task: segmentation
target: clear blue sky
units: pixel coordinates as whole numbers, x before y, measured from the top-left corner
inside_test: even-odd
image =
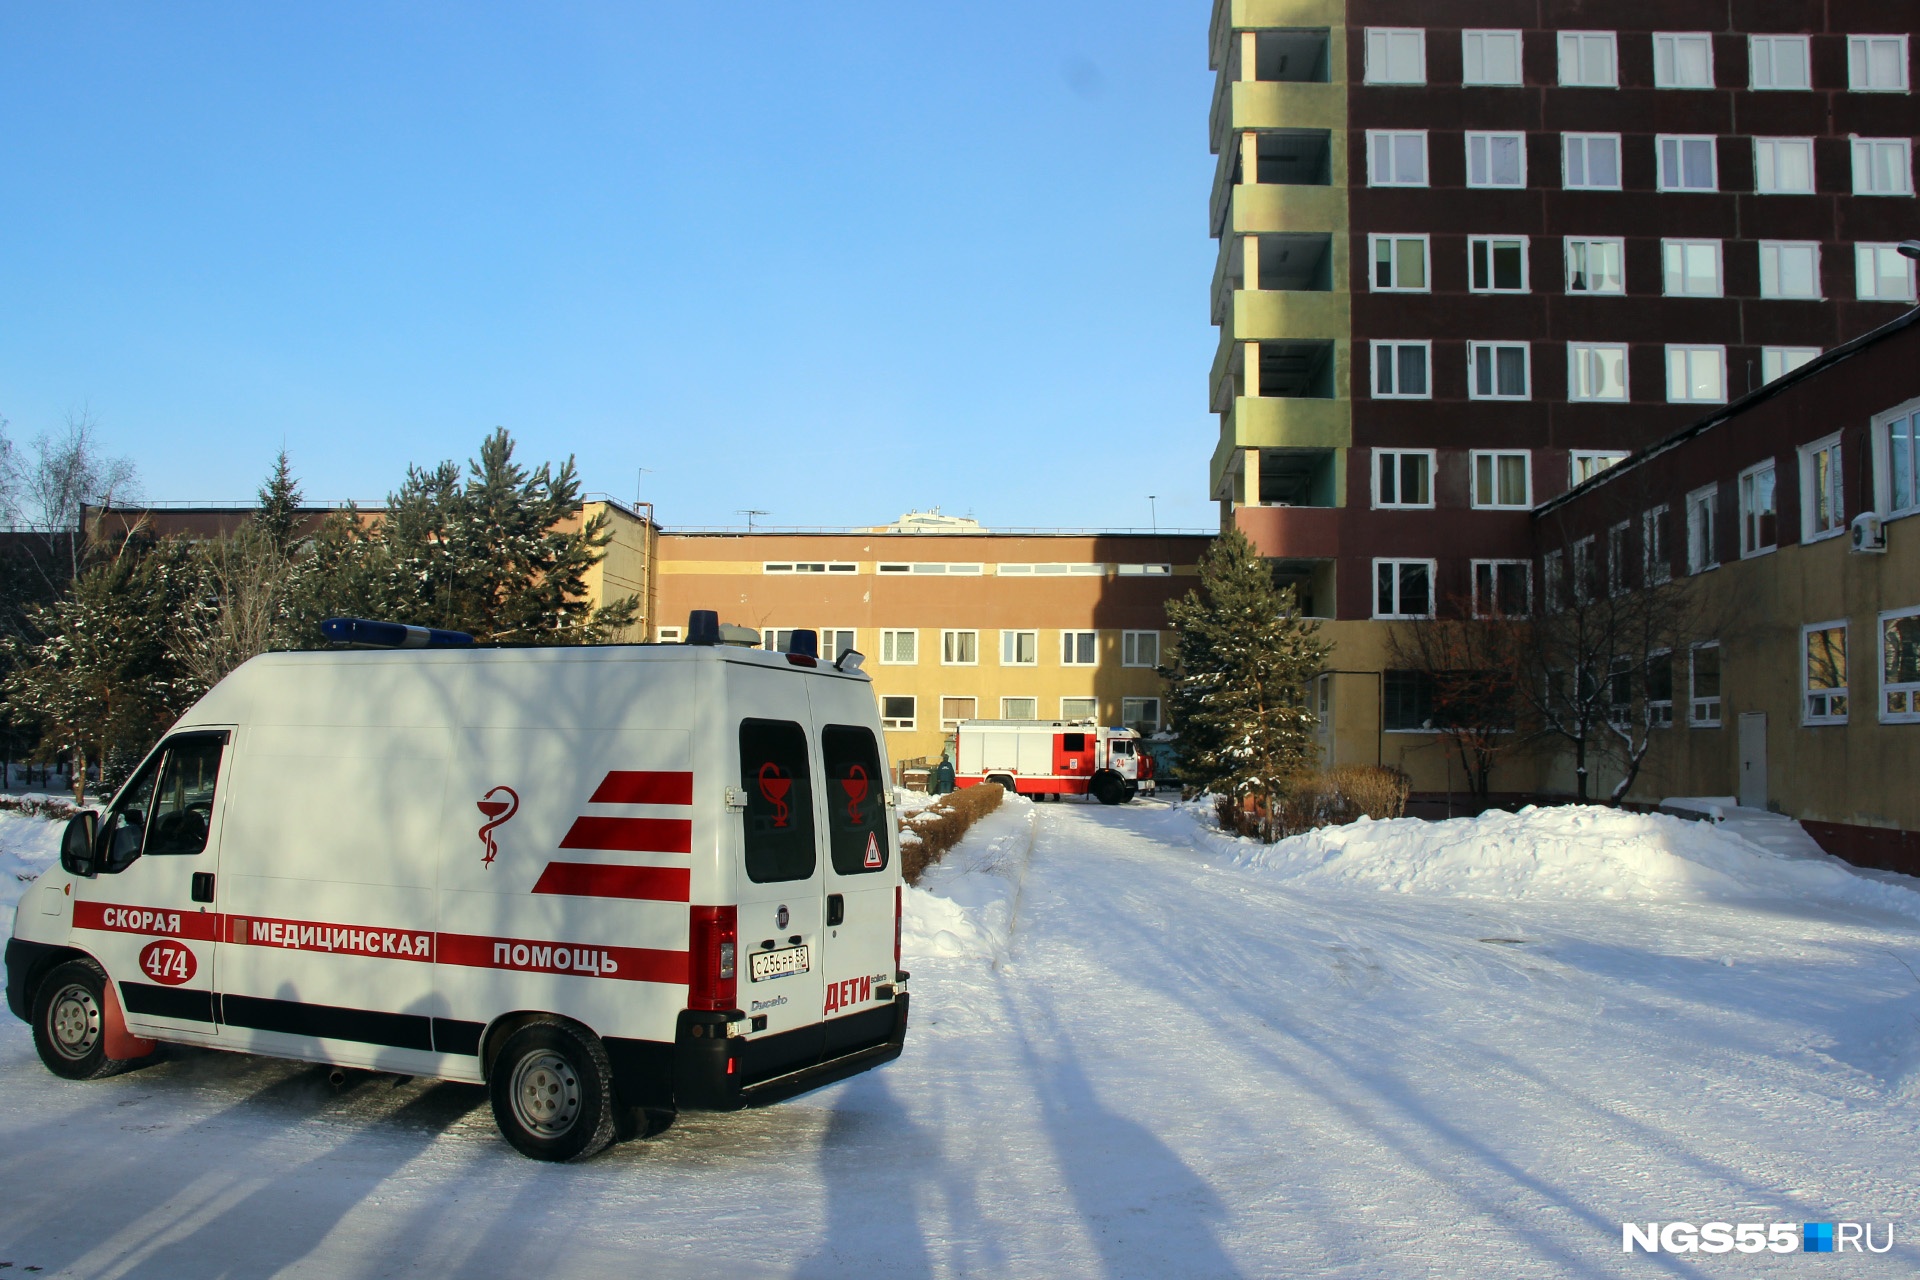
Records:
[[[1208,319],[1206,0],[981,0],[977,3],[207,4],[14,3],[0,13],[0,408],[18,441],[89,408],[110,450],[135,459],[149,499],[247,499],[284,440],[310,498],[380,498],[411,463],[469,457],[494,424],[510,428],[530,461],[576,454],[586,487],[632,499],[637,475],[667,525],[738,523],[737,508],[764,508],[774,524],[863,524],[933,503],[1001,525],[1143,525],[1156,492],[1161,525],[1208,525],[1206,375],[1215,340]]]

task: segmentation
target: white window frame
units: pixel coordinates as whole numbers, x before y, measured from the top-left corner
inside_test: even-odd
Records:
[[[1630,560],[1627,549],[1631,533],[1631,521],[1622,520],[1610,526],[1607,531],[1607,548],[1606,565],[1609,595],[1616,597],[1623,595],[1632,585],[1626,573]]]
[[[1542,554],[1541,608],[1543,613],[1557,613],[1566,606],[1566,571],[1565,558],[1561,550],[1555,549]]]
[[[965,719],[979,719],[978,695],[952,695],[941,693],[939,697],[938,709],[940,729],[944,730],[957,728]],[[973,703],[973,711],[970,716],[957,718],[948,718],[945,703],[950,699],[967,701]]]
[[[1373,572],[1370,580],[1374,609],[1373,617],[1382,620],[1410,620],[1430,618],[1434,616],[1437,592],[1437,561],[1432,559],[1410,558],[1375,558],[1372,562]],[[1403,610],[1400,566],[1423,565],[1427,570],[1427,611],[1420,613],[1408,613]],[[1393,566],[1392,589],[1393,612],[1380,612],[1379,577],[1382,566]]]
[[[1593,190],[1616,191],[1622,190],[1622,139],[1620,133],[1599,133],[1567,132],[1562,134],[1562,182],[1564,190]],[[1587,144],[1598,140],[1610,141],[1614,154],[1615,180],[1609,185],[1586,180],[1590,165],[1585,153]],[[1582,144],[1583,160],[1583,181],[1577,184],[1572,181],[1570,157],[1572,148],[1571,144],[1577,141]]]
[[[1406,340],[1377,339],[1369,341],[1369,382],[1372,399],[1429,400],[1433,398],[1433,373],[1432,344],[1430,340]],[[1417,347],[1423,349],[1426,377],[1426,390],[1416,393],[1405,393],[1397,390],[1383,393],[1379,389],[1379,353],[1383,347],[1394,350],[1394,366],[1396,385],[1399,381],[1399,349]]]
[[[1898,253],[1898,246],[1890,243],[1860,243],[1855,245],[1856,296],[1862,300],[1911,303],[1915,300],[1915,262]],[[1902,293],[1890,296],[1880,292],[1880,285],[1885,278],[1879,268],[1890,253],[1902,265],[1905,275],[1905,288]]]
[[[1577,603],[1588,603],[1594,598],[1595,579],[1595,537],[1590,535],[1573,542],[1569,559],[1570,583],[1570,596]]]
[[[838,637],[844,634],[847,638],[847,651],[858,651],[857,628],[843,627],[826,627],[818,629],[817,634],[819,638],[819,656],[823,662],[837,662],[842,653],[836,649]]]
[[[1618,237],[1568,236],[1564,240],[1565,288],[1571,296],[1625,296],[1625,240]],[[1589,258],[1594,246],[1611,246],[1615,251],[1619,268],[1617,276],[1619,288],[1609,289],[1575,288],[1575,245],[1586,247]],[[1592,272],[1587,272],[1587,278],[1592,279]]]
[[[1816,347],[1782,347],[1771,346],[1761,348],[1761,371],[1763,384],[1777,379],[1807,363],[1821,354],[1821,349]]]
[[[1107,565],[1103,562],[1043,562],[1039,563],[1002,563],[995,566],[996,576],[1104,576]]]
[[[1067,695],[1060,698],[1060,720],[1073,722],[1098,719],[1098,695]],[[1069,710],[1068,703],[1086,702],[1094,705],[1084,715],[1076,714]]]
[[[1723,404],[1727,402],[1727,367],[1725,346],[1709,344],[1667,344],[1664,349],[1667,377],[1667,402],[1678,404]],[[1720,393],[1717,397],[1695,396],[1691,394],[1692,356],[1702,353],[1717,355],[1719,370]],[[1684,386],[1676,387],[1674,376],[1674,356],[1683,353],[1687,356],[1688,376]]]
[[[1437,460],[1436,449],[1372,449],[1372,470],[1370,488],[1370,505],[1373,510],[1393,510],[1433,509],[1436,484]],[[1391,460],[1394,470],[1396,497],[1400,494],[1402,483],[1397,461],[1403,456],[1425,457],[1427,465],[1426,484],[1427,496],[1424,502],[1382,502],[1381,497],[1381,484],[1382,468]]]
[[[1906,93],[1910,91],[1909,36],[1902,34],[1853,34],[1848,37],[1848,86],[1851,93]],[[1898,83],[1884,85],[1871,83],[1872,74],[1871,51],[1873,44],[1883,42],[1898,42]],[[1868,82],[1863,84],[1863,71]]]
[[[1368,235],[1368,276],[1370,290],[1376,292],[1402,292],[1423,293],[1431,291],[1432,259],[1430,236],[1423,234],[1402,234],[1378,233]],[[1419,243],[1421,259],[1421,281],[1416,285],[1402,283],[1399,279],[1401,262],[1398,245],[1402,243]],[[1383,242],[1390,246],[1388,264],[1394,282],[1384,285],[1379,282],[1379,248]]]
[[[1627,451],[1615,450],[1576,450],[1569,450],[1569,487],[1576,487],[1618,463],[1628,456]],[[1591,462],[1605,461],[1605,465],[1594,467],[1591,475],[1584,478],[1579,476],[1580,465],[1583,460]]]
[[[1910,607],[1880,612],[1878,616],[1876,635],[1880,666],[1879,679],[1879,720],[1883,723],[1920,723],[1920,682],[1895,682],[1890,680],[1887,662],[1887,631],[1889,623],[1920,617],[1920,607]]]
[[[1169,563],[1153,563],[1133,564],[1123,563],[1116,566],[1116,577],[1163,577],[1173,575],[1173,566]]]
[[[1152,729],[1148,733],[1158,733],[1163,725],[1161,717],[1162,698],[1152,695],[1122,696],[1120,721],[1123,726],[1133,727],[1135,722],[1145,723],[1149,720],[1144,714],[1132,716],[1127,715],[1127,708],[1131,705],[1152,704],[1153,714],[1151,718]]]
[[[1802,696],[1801,700],[1802,726],[1841,725],[1848,723],[1850,679],[1851,649],[1848,619],[1839,619],[1803,625],[1801,629],[1800,654]],[[1810,683],[1810,639],[1813,634],[1832,630],[1840,630],[1843,648],[1841,682],[1836,688],[1815,690]]]
[[[1655,32],[1653,36],[1655,79],[1655,88],[1662,89],[1696,90],[1716,88],[1713,40],[1710,32]],[[1679,66],[1678,51],[1682,41],[1697,42],[1705,47],[1706,59],[1706,79],[1704,83],[1683,83],[1676,76]]]
[[[1524,36],[1522,31],[1514,29],[1464,29],[1462,33],[1462,84],[1470,86],[1520,86],[1524,80]],[[1508,39],[1512,40],[1513,74],[1510,79],[1495,79],[1488,76],[1486,69],[1487,40]],[[1479,79],[1472,74],[1475,59],[1473,44],[1477,37],[1481,42]]]
[[[1802,543],[1812,543],[1846,535],[1847,529],[1844,459],[1841,434],[1836,432],[1798,447],[1798,468]],[[1826,483],[1822,486],[1816,474],[1816,464],[1821,455],[1829,455]],[[1825,528],[1819,527],[1820,508],[1825,505],[1830,522]]]
[[[1661,244],[1663,296],[1723,298],[1725,290],[1725,276],[1723,252],[1723,242],[1717,239],[1662,239]],[[1684,266],[1692,250],[1710,249],[1713,265],[1712,289],[1708,292],[1693,292],[1684,287],[1689,275]],[[1682,267],[1676,276],[1672,258],[1677,250],[1681,255]],[[1676,278],[1682,287],[1675,289]]]
[[[1740,558],[1744,560],[1772,553],[1777,549],[1779,534],[1779,487],[1776,461],[1771,458],[1743,469],[1739,474],[1737,484]],[[1771,516],[1774,522],[1773,541],[1760,543],[1759,512],[1752,499],[1761,475],[1767,476],[1769,497],[1772,503]]]
[[[1686,498],[1687,571],[1691,575],[1703,573],[1718,567],[1717,550],[1718,518],[1718,482],[1691,491]]]
[[[1817,193],[1817,173],[1815,159],[1814,139],[1810,137],[1757,137],[1753,138],[1754,152],[1755,193],[1766,195],[1812,195]],[[1780,181],[1780,154],[1789,147],[1804,151],[1806,179],[1805,186],[1791,187],[1782,185]],[[1772,157],[1763,163],[1763,156]]]
[[[1531,560],[1497,559],[1478,559],[1470,561],[1471,584],[1472,588],[1471,607],[1475,618],[1502,616],[1511,618],[1531,616],[1533,604],[1533,566]],[[1523,569],[1525,598],[1518,610],[1511,608],[1499,598],[1499,570],[1504,567],[1516,567]],[[1480,586],[1482,570],[1487,570],[1488,591],[1485,603],[1492,607],[1484,609]]]
[[[891,665],[910,666],[917,665],[918,643],[918,629],[904,629],[891,628],[880,631],[880,665]],[[903,635],[911,637],[910,644],[913,653],[911,657],[903,659],[899,657],[899,637]]]
[[[1887,520],[1920,513],[1920,418],[1920,397],[1876,414],[1871,420],[1869,437],[1873,463],[1875,508]],[[1899,462],[1893,455],[1892,430],[1894,423],[1907,421],[1909,434],[1905,461],[1908,503],[1898,506],[1895,481]]]
[[[1037,666],[1039,649],[1038,636],[1039,632],[1035,629],[1001,629],[1000,634],[1000,665],[1004,667],[1026,667]],[[1030,637],[1032,658],[1023,661],[1018,658],[1019,637]],[[1010,648],[1014,656],[1009,657]]]
[[[1671,531],[1668,525],[1670,505],[1662,502],[1642,513],[1641,521],[1642,555],[1642,582],[1649,586],[1662,585],[1672,580],[1672,550],[1669,544]]]
[[[1477,510],[1530,510],[1532,506],[1531,450],[1502,449],[1498,450],[1470,450],[1469,490],[1471,507]],[[1490,480],[1497,490],[1499,480],[1498,459],[1515,457],[1522,459],[1523,491],[1520,501],[1511,503],[1482,500],[1480,467],[1482,458],[1491,460]]]
[[[1099,634],[1097,630],[1081,629],[1061,630],[1061,665],[1065,667],[1088,668],[1097,666],[1099,662]],[[1093,658],[1089,662],[1077,659],[1078,637],[1093,636]]]
[[[1569,342],[1568,347],[1568,400],[1575,403],[1625,403],[1631,400],[1630,361],[1630,347],[1625,343]],[[1592,393],[1590,387],[1596,380],[1587,377],[1593,363],[1603,353],[1618,359],[1620,394],[1614,395]],[[1588,384],[1588,390],[1582,391],[1583,383]]]
[[[1524,401],[1531,399],[1531,342],[1488,340],[1484,341],[1468,341],[1467,347],[1468,398],[1472,400]],[[1496,387],[1499,373],[1498,351],[1517,347],[1521,350],[1524,388],[1519,394],[1502,393],[1498,391],[1482,392],[1477,386],[1476,369],[1478,353],[1484,348],[1495,353],[1492,369]]]
[[[909,694],[881,694],[880,699],[883,730],[904,731],[914,731],[917,727],[917,696]],[[913,707],[912,713],[906,717],[888,716],[886,710],[888,700],[903,699]]]
[[[1125,668],[1154,669],[1158,667],[1161,633],[1157,630],[1123,630],[1121,634],[1121,666]],[[1153,650],[1152,661],[1140,661],[1140,649],[1143,637],[1150,639]]]
[[[1811,90],[1811,71],[1810,40],[1808,36],[1796,34],[1749,35],[1750,91],[1787,92]],[[1777,50],[1788,45],[1798,45],[1798,62],[1805,82],[1792,84],[1778,84]],[[1769,83],[1761,83],[1763,63]],[[1764,48],[1768,51],[1763,59],[1759,51]]]
[[[1617,32],[1611,31],[1562,31],[1558,33],[1557,49],[1559,86],[1566,87],[1619,88]],[[1585,66],[1589,45],[1605,43],[1609,70],[1607,79],[1587,79]],[[1576,78],[1568,79],[1568,73],[1571,68]],[[1573,51],[1571,63],[1569,59],[1569,50]]]
[[[762,573],[768,575],[807,574],[855,574],[858,570],[857,562],[763,562]]]
[[[1466,187],[1476,189],[1524,189],[1527,185],[1527,134],[1517,131],[1471,131],[1464,134]],[[1518,161],[1518,175],[1516,181],[1506,182],[1492,180],[1492,144],[1494,140],[1515,142]],[[1474,150],[1476,141],[1480,142],[1485,150],[1486,180],[1478,181],[1474,179],[1475,159]]]
[[[1688,655],[1689,728],[1721,728],[1725,677],[1724,657],[1719,640],[1690,644]],[[1711,695],[1698,694],[1698,677],[1697,656],[1700,650],[1711,649],[1716,651],[1716,674],[1722,691]]]
[[[1865,137],[1850,135],[1850,150],[1852,195],[1894,198],[1911,198],[1914,194],[1912,154],[1912,139],[1904,137]],[[1894,185],[1883,187],[1879,182],[1882,154],[1893,153]]]
[[[941,666],[977,666],[979,662],[979,633],[977,629],[941,629]],[[969,660],[952,657],[958,648],[957,638],[963,636],[972,636],[973,658]]]
[[[1426,33],[1424,28],[1386,27],[1369,27],[1365,29],[1364,83],[1371,85],[1423,85],[1427,83]],[[1396,43],[1410,39],[1417,47],[1418,77],[1406,74],[1408,68],[1393,68]]]
[[[928,575],[951,576],[981,576],[984,572],[984,563],[954,563],[930,562],[910,563],[882,562],[876,565],[876,573],[884,575],[907,574],[924,576]]]
[[[1427,188],[1430,184],[1430,156],[1427,130],[1367,130],[1367,163],[1368,183],[1369,187]],[[1387,142],[1389,157],[1396,157],[1398,150],[1397,139],[1418,137],[1420,148],[1420,175],[1418,180],[1401,180],[1396,176],[1390,180],[1379,173],[1379,166],[1376,162],[1380,143]]]
[[[1656,158],[1656,190],[1667,193],[1713,193],[1718,191],[1717,135],[1659,134],[1655,138]],[[1686,165],[1686,151],[1689,145],[1705,144],[1709,159],[1710,183],[1705,186],[1686,185],[1684,181]],[[1668,162],[1669,156],[1669,144],[1673,145],[1672,156],[1677,165],[1677,172],[1670,173]],[[1681,183],[1670,182],[1670,177],[1682,179]]]
[[[1504,235],[1482,234],[1468,236],[1468,278],[1469,292],[1481,294],[1524,294],[1530,292],[1530,237],[1523,235]],[[1521,271],[1519,288],[1502,288],[1492,284],[1493,272],[1493,246],[1497,245],[1518,245]],[[1477,245],[1486,245],[1486,252],[1489,283],[1483,287],[1474,282],[1474,252]]]
[[[1760,296],[1765,299],[1798,300],[1821,300],[1824,296],[1822,276],[1821,245],[1817,242],[1773,241],[1764,240],[1758,243],[1760,270]],[[1782,257],[1788,253],[1809,253],[1811,257],[1811,279],[1812,293],[1790,293],[1783,290]]]
[[[1674,709],[1674,685],[1676,674],[1674,670],[1673,653],[1671,649],[1656,649],[1649,652],[1647,665],[1642,673],[1646,694],[1645,702],[1647,719],[1651,727],[1669,729],[1673,727]],[[1651,669],[1653,663],[1665,658],[1668,671],[1668,695],[1664,700],[1652,697]]]
[[[1037,696],[1025,695],[1003,695],[1000,699],[1000,718],[1004,720],[1039,720],[1039,700]],[[1013,716],[1009,703],[1019,702],[1031,704],[1032,716]]]

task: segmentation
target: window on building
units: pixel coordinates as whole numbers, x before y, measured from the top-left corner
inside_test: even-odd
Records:
[[[1810,542],[1845,533],[1846,516],[1844,499],[1841,442],[1838,433],[1799,447],[1800,492],[1802,521],[1801,541]]]
[[[1569,486],[1578,486],[1626,457],[1626,452],[1620,451],[1572,450],[1569,455],[1570,467]]]
[[[1815,190],[1814,149],[1812,138],[1784,138],[1756,137],[1754,141],[1756,180],[1755,189],[1758,194],[1813,194]]]
[[[1694,89],[1714,87],[1712,36],[1706,33],[1655,33],[1654,38],[1655,84],[1657,88],[1675,88]]]
[[[1569,343],[1569,399],[1575,401],[1608,401],[1621,402],[1629,399],[1628,376],[1628,347],[1624,344]]]
[[[1820,277],[1820,247],[1816,242],[1784,242],[1764,241],[1759,244],[1761,275],[1761,294],[1762,298],[1817,299],[1822,296]]]
[[[1890,35],[1853,35],[1848,40],[1849,74],[1849,90],[1857,92],[1906,92],[1908,88],[1908,37],[1903,34]]]
[[[1556,550],[1544,554],[1542,558],[1543,578],[1543,608],[1547,613],[1559,612],[1567,604],[1564,560],[1561,552]]]
[[[1741,557],[1746,558],[1773,550],[1777,539],[1777,513],[1775,487],[1775,467],[1771,460],[1748,469],[1740,475],[1738,492],[1741,523]]]
[[[1590,536],[1575,542],[1571,549],[1571,590],[1575,601],[1584,603],[1595,598],[1597,585],[1597,561],[1594,551],[1594,538]]]
[[[1097,631],[1062,631],[1062,664],[1068,666],[1090,666],[1097,664]]]
[[[1006,666],[1028,666],[1037,664],[1037,630],[1001,630],[1001,665]]]
[[[1820,354],[1820,349],[1811,347],[1763,347],[1761,357],[1762,382],[1770,382],[1801,367]]]
[[[1501,452],[1475,450],[1472,454],[1472,505],[1477,508],[1508,509],[1525,509],[1531,507],[1530,482],[1530,453],[1523,451]]]
[[[762,572],[771,575],[792,574],[855,574],[859,566],[852,562],[764,562]]]
[[[1805,697],[1802,722],[1809,725],[1846,723],[1848,712],[1847,623],[1843,621],[1814,624],[1804,627],[1802,648]]]
[[[1394,131],[1368,130],[1369,185],[1379,187],[1393,186],[1412,187],[1427,187],[1427,135],[1425,131]]]
[[[1564,87],[1617,87],[1618,82],[1615,32],[1574,32],[1568,31],[1559,34],[1559,82]]]
[[[1431,731],[1433,718],[1434,680],[1429,672],[1409,670],[1390,670],[1382,672],[1382,728],[1389,732]]]
[[[1672,728],[1674,714],[1674,670],[1673,657],[1671,651],[1658,651],[1649,656],[1645,671],[1648,721],[1653,728]]]
[[[1853,191],[1855,195],[1911,196],[1913,192],[1911,150],[1911,140],[1906,138],[1855,138],[1852,142]]]
[[[1672,579],[1671,549],[1669,532],[1670,512],[1668,505],[1660,504],[1642,514],[1642,558],[1643,582],[1649,585],[1661,585]]]
[[[1150,631],[1122,631],[1122,667],[1153,668],[1158,667],[1160,632]]]
[[[1433,507],[1432,480],[1436,454],[1431,450],[1374,450],[1374,490],[1376,507]]]
[[[1618,656],[1611,661],[1606,679],[1605,690],[1607,694],[1606,720],[1610,724],[1623,729],[1632,723],[1633,676],[1634,670],[1631,660],[1623,656]]]
[[[889,563],[883,562],[877,565],[877,572],[881,574],[901,574],[957,576],[981,576],[985,570],[982,563]]]
[[[1710,135],[1684,136],[1663,136],[1657,138],[1658,172],[1658,189],[1667,192],[1709,192],[1717,190],[1716,139]]]
[[[941,729],[955,729],[962,722],[977,719],[977,698],[969,696],[942,696],[941,701]]]
[[[1462,32],[1463,54],[1463,83],[1467,85],[1484,85],[1517,86],[1522,84],[1522,33],[1517,30],[1466,30]]]
[[[1470,132],[1466,134],[1467,186],[1477,188],[1521,188],[1526,186],[1526,142],[1524,133],[1494,133]]]
[[[1863,300],[1902,302],[1915,301],[1915,263],[1899,253],[1895,244],[1858,244],[1856,248],[1856,295]]]
[[[1717,519],[1718,485],[1709,485],[1689,493],[1686,500],[1687,538],[1687,569],[1690,574],[1697,574],[1718,566],[1716,533]]]
[[[1528,288],[1527,256],[1528,238],[1524,237],[1469,236],[1470,289],[1475,292],[1526,292]]]
[[[1529,343],[1469,342],[1468,349],[1470,378],[1469,393],[1471,399],[1527,399],[1530,393]]]
[[[1375,618],[1425,618],[1433,615],[1433,584],[1437,563],[1432,560],[1402,560],[1376,559],[1374,563],[1376,580]]]
[[[1718,728],[1721,722],[1721,687],[1720,646],[1716,640],[1692,645],[1689,652],[1690,708],[1689,724],[1696,728]]]
[[[1668,345],[1666,349],[1668,372],[1668,401],[1672,403],[1724,403],[1726,399],[1725,348],[1720,346],[1690,346]]]
[[[1398,398],[1423,399],[1432,397],[1429,373],[1431,343],[1426,341],[1375,341],[1371,343],[1374,367],[1374,398]]]
[[[910,695],[882,695],[881,702],[883,728],[891,730],[914,730],[917,724],[917,702],[915,697]]]
[[[913,665],[917,663],[917,630],[882,630],[881,635],[881,647],[880,662],[885,665]]]
[[[1809,37],[1801,35],[1750,36],[1750,88],[1754,90],[1806,90],[1810,88],[1810,64]]]
[[[1630,573],[1631,562],[1628,547],[1630,525],[1629,521],[1620,521],[1609,528],[1607,544],[1607,570],[1609,595],[1620,596],[1633,585]]]
[[[1563,134],[1563,185],[1567,189],[1621,190],[1620,147],[1620,134]]]
[[[974,630],[942,630],[942,665],[976,665],[978,660],[978,632]]]
[[[1900,410],[1881,417],[1874,425],[1873,438],[1876,466],[1876,494],[1878,505],[1889,515],[1904,515],[1920,509],[1920,415],[1904,405]]]
[[[1472,562],[1474,586],[1473,607],[1476,617],[1524,617],[1531,613],[1531,565],[1529,561],[1509,560],[1477,560]]]
[[[656,642],[664,644],[681,643],[683,638],[683,628],[676,626],[670,627],[660,627],[656,629]]]
[[[1722,272],[1722,245],[1720,240],[1680,240],[1668,239],[1662,241],[1664,277],[1664,291],[1667,296],[1721,297],[1723,293]]]
[[[1060,701],[1060,710],[1061,720],[1076,721],[1097,719],[1097,698],[1088,696],[1063,697]]]
[[[1403,84],[1418,85],[1426,83],[1425,32],[1419,28],[1367,28],[1366,33],[1365,82],[1371,84]]]
[[[1624,242],[1619,239],[1600,239],[1568,237],[1565,242],[1567,267],[1567,288],[1570,293],[1595,294],[1620,294],[1624,292]]]
[[[1882,695],[1880,719],[1887,722],[1920,723],[1920,608],[1907,608],[1883,613],[1879,617],[1882,638],[1880,684]]]
[[[1037,699],[1030,697],[1002,697],[1000,701],[1000,718],[1008,720],[1037,720]]]
[[[1104,562],[1050,562],[1046,563],[1002,563],[995,568],[998,576],[1104,576],[1106,566]]]
[[[1122,697],[1121,702],[1121,719],[1123,726],[1134,730],[1144,736],[1149,736],[1160,731],[1160,699],[1156,697]]]
[[[822,628],[819,632],[819,654],[828,661],[836,662],[847,652],[854,651],[857,647],[855,630],[847,628]]]
[[[1173,566],[1169,563],[1131,564],[1124,563],[1117,565],[1116,574],[1121,577],[1162,577],[1171,576]]]
[[[767,651],[783,653],[792,652],[793,637],[797,629],[781,628],[769,628],[762,631],[762,647]]]
[[[1429,289],[1428,268],[1428,236],[1412,236],[1374,235],[1370,237],[1373,268],[1371,283],[1374,291],[1425,291]]]

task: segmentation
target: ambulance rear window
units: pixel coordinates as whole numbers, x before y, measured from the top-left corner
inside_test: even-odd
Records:
[[[888,781],[872,731],[864,727],[829,725],[822,730],[822,750],[827,782],[827,805],[831,860],[835,873],[845,875],[882,871],[890,864],[885,799]]]
[[[747,801],[744,824],[745,864],[749,878],[756,883],[802,880],[813,876],[816,858],[806,733],[794,722],[748,719],[740,723],[741,786]]]

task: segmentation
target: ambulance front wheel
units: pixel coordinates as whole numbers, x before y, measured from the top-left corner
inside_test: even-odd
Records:
[[[105,973],[94,961],[82,959],[60,964],[41,982],[33,1003],[33,1038],[41,1060],[56,1075],[76,1081],[106,1078],[129,1069],[139,1061],[113,1059],[106,1054],[108,1007]]]
[[[550,1016],[530,1023],[513,1032],[494,1061],[488,1085],[497,1125],[508,1142],[528,1157],[556,1162],[582,1160],[602,1151],[616,1137],[617,1116],[609,1057],[599,1039],[585,1029]]]

